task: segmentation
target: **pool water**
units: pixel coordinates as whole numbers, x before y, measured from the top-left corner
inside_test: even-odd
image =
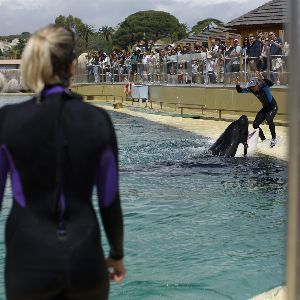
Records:
[[[125,221],[126,237],[126,264],[129,272],[125,282],[121,285],[112,284],[110,299],[246,299],[285,283],[285,235],[287,219],[287,163],[265,156],[246,158],[231,158],[227,159],[211,156],[207,151],[212,141],[180,130],[123,114],[112,112],[112,116],[116,129],[119,143],[121,192]]]
[[[207,151],[212,141],[206,138],[139,118],[115,112],[110,112],[117,133],[120,162],[120,187],[125,226],[125,243],[127,276],[125,282],[121,284],[111,283],[110,299],[142,300],[147,299],[199,299],[203,300],[246,299],[285,283],[285,235],[287,220],[287,163],[273,158],[262,156],[247,158],[231,158],[227,159],[211,156]],[[4,223],[9,210],[11,194],[7,188],[1,219],[0,270],[3,270],[4,251],[3,236]],[[1,271],[0,299],[4,299],[3,276]],[[103,236],[105,250],[107,245]]]

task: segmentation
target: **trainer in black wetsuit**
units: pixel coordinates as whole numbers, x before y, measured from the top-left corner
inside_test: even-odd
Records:
[[[238,93],[251,93],[255,95],[259,100],[262,104],[263,108],[258,112],[253,123],[253,128],[259,128],[259,136],[261,140],[265,140],[265,136],[262,130],[259,126],[266,120],[269,126],[272,138],[271,145],[269,146],[273,147],[276,142],[276,135],[275,126],[273,120],[278,110],[278,107],[276,101],[272,95],[270,88],[273,84],[270,80],[266,79],[262,79],[259,83],[256,79],[252,79],[249,83],[249,87],[241,88],[239,84],[236,85],[236,89]]]
[[[44,90],[39,104],[35,98],[19,104],[8,105],[0,109],[0,196],[2,200],[7,172],[11,174],[13,205],[7,220],[5,236],[6,249],[5,274],[7,300],[68,299],[97,300],[108,298],[109,278],[104,255],[101,244],[98,220],[92,202],[93,187],[97,186],[101,219],[110,245],[110,257],[116,260],[123,259],[123,226],[118,187],[118,164],[116,136],[109,115],[103,110],[83,102],[81,96],[70,92],[57,84]]]

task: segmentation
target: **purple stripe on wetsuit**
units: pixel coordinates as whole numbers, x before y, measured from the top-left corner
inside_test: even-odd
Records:
[[[113,202],[117,194],[118,189],[117,164],[115,155],[110,146],[103,153],[100,158],[98,168],[96,180],[96,184],[97,188],[100,207],[106,207],[110,206]]]
[[[65,197],[63,191],[61,191],[59,203],[60,203],[60,217],[62,218],[64,214],[66,208],[66,204]]]
[[[65,88],[59,85],[55,85],[51,87],[46,87],[42,92],[42,97],[46,97],[52,94],[59,93],[61,93],[65,91]]]
[[[8,166],[11,174],[11,180],[13,196],[16,201],[20,206],[24,208],[26,206],[26,202],[20,178],[20,176],[12,158],[5,144],[1,146],[0,157],[0,174],[1,172],[0,181],[0,192],[1,190],[0,197],[1,195],[0,201],[2,202],[3,198],[3,194],[5,186],[7,176]]]
[[[0,203],[2,203],[3,199],[6,182],[8,170],[9,168],[8,162],[4,148],[3,149],[3,145],[0,149]]]

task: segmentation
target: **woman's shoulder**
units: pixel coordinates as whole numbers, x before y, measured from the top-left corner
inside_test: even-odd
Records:
[[[7,103],[4,105],[0,107],[0,114],[2,115],[9,112],[14,110],[17,109],[17,110],[21,107],[27,106],[33,104],[36,100],[36,98],[34,96],[23,101],[16,103]]]
[[[84,97],[82,95],[70,90],[66,92],[66,96],[71,99],[84,109],[85,109],[91,112],[91,113],[101,115],[107,118],[110,118],[108,112],[104,109],[91,103],[84,101]]]

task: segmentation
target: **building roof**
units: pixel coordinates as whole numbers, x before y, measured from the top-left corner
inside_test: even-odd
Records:
[[[205,31],[195,35],[192,35],[177,42],[177,44],[180,43],[185,43],[192,42],[190,43],[199,42],[207,42],[209,37],[214,38],[220,38],[221,40],[225,40],[227,37],[227,33],[229,33],[229,38],[233,39],[241,37],[240,36],[240,35],[229,31],[232,31],[232,29],[223,27],[219,27],[217,28],[213,28],[209,30]]]
[[[0,58],[0,65],[19,65],[21,64],[21,60],[20,59],[16,59],[2,60]]]
[[[225,24],[227,26],[233,27],[240,26],[262,25],[277,24],[283,24],[287,23],[288,19],[288,0],[272,0],[263,5],[262,5],[255,9]]]

